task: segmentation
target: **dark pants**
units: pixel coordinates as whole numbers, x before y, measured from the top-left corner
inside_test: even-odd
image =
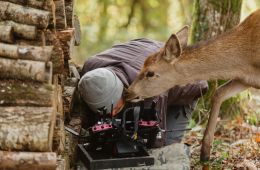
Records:
[[[188,125],[192,115],[196,102],[193,103],[193,104],[185,106],[174,106],[168,107],[166,118],[166,126],[167,130],[176,129],[183,129],[187,128]],[[182,139],[184,135],[185,131],[174,131],[172,132],[167,132],[166,135],[166,145],[173,144],[171,143],[177,142],[181,142]]]

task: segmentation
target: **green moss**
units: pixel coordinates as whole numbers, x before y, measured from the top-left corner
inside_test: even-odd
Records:
[[[42,105],[49,104],[51,103],[50,98],[51,94],[53,94],[53,88],[51,85],[45,84],[44,85],[36,83],[22,83],[16,82],[18,83],[10,83],[0,84],[0,90],[1,88],[0,97],[0,101],[4,101],[3,105],[9,105],[18,104],[25,105]]]

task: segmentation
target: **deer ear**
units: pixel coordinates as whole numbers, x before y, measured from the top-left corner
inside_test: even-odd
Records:
[[[181,30],[176,33],[177,36],[181,45],[182,49],[183,49],[187,46],[189,33],[189,26],[187,25],[185,26],[181,29]]]
[[[164,59],[169,62],[178,57],[181,55],[181,51],[182,51],[178,37],[174,34],[172,34],[170,38],[168,40],[165,45],[165,52]]]

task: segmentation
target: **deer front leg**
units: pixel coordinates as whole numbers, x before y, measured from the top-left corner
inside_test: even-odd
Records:
[[[217,120],[219,113],[220,107],[223,101],[224,101],[230,97],[248,88],[249,86],[242,83],[238,80],[231,80],[218,88],[212,98],[212,104],[209,119],[207,125],[202,142],[200,160],[204,162],[209,160],[210,156],[210,153],[211,145],[214,139],[214,135],[217,122]]]

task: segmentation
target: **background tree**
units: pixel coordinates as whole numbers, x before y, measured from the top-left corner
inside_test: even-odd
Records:
[[[192,26],[191,39],[191,45],[202,40],[207,40],[228,30],[237,25],[240,21],[241,10],[242,4],[242,0],[222,0],[218,1],[210,0],[194,0],[194,10]],[[216,90],[217,86],[222,84],[226,81],[209,81],[210,89],[203,100],[201,100],[197,112],[194,116],[195,120],[199,121],[199,123],[206,121],[207,116],[200,121],[201,117],[200,111],[207,112],[209,109],[210,101],[210,97],[214,92]],[[221,113],[227,113],[233,115],[233,114],[241,111],[240,104],[241,95],[239,95],[230,99],[223,103]]]

